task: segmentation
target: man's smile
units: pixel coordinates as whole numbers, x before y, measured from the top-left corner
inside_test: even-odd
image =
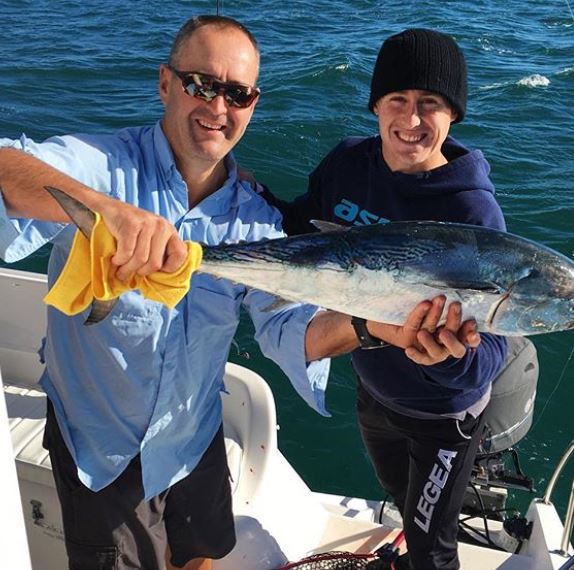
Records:
[[[395,131],[395,135],[401,142],[409,144],[417,144],[423,141],[427,137],[426,133],[411,133],[399,131]]]
[[[203,129],[204,129],[212,131],[223,131],[226,127],[225,125],[217,124],[218,123],[208,121],[204,119],[196,119],[196,123]]]

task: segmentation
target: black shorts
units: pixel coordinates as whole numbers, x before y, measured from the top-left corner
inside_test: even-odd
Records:
[[[122,474],[108,486],[96,493],[83,485],[78,478],[77,469],[59,430],[52,405],[48,402],[48,408],[44,444],[50,453],[53,473],[61,506],[65,538],[70,570],[119,570],[138,568],[145,570],[158,570],[165,567],[166,544],[171,548],[171,564],[179,568],[194,558],[221,558],[230,552],[235,544],[235,536],[229,475],[222,426],[219,430],[197,466],[188,476],[149,501],[144,501],[144,496],[139,455],[134,458]]]

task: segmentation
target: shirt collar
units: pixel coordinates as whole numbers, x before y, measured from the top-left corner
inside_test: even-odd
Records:
[[[254,197],[247,182],[239,180],[236,159],[231,151],[224,159],[228,176],[223,185],[215,192],[206,198],[189,212],[188,216],[192,218],[211,217],[227,213],[230,209],[235,208]],[[158,121],[155,126],[153,136],[155,149],[159,164],[166,180],[170,179],[177,171],[172,150],[161,126],[161,121]]]
[[[176,168],[173,153],[161,126],[161,121],[157,121],[153,130],[153,144],[158,162],[165,179],[167,180],[171,177],[172,173]]]
[[[231,209],[236,208],[241,204],[251,199],[253,195],[249,190],[249,186],[247,182],[239,180],[238,175],[236,162],[233,153],[230,152],[224,159],[228,177],[222,186],[215,192],[207,197],[188,213],[190,217],[212,217],[228,213]]]

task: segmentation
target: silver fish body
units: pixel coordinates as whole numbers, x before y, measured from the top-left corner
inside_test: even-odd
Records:
[[[561,254],[529,240],[507,233],[477,226],[434,222],[394,222],[389,224],[333,229],[320,233],[257,242],[204,247],[200,271],[265,291],[288,301],[312,303],[336,311],[382,322],[401,324],[417,302],[444,294],[449,302],[461,301],[464,317],[477,319],[479,330],[505,335],[528,335],[574,329],[574,262]],[[84,234],[89,239],[96,219],[94,213],[75,199],[56,188],[45,187]],[[98,322],[113,310],[116,300],[94,302],[86,324]]]
[[[329,309],[386,323],[403,324],[407,315],[417,302],[444,294],[449,302],[461,301],[464,318],[475,318],[480,331],[513,336],[546,333],[574,328],[574,262],[561,254],[537,243],[508,233],[476,226],[435,222],[394,222],[250,243],[205,247],[200,271],[262,290],[290,301],[316,304]]]

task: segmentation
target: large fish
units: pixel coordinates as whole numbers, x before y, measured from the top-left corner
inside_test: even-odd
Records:
[[[479,330],[504,335],[528,335],[574,329],[574,262],[563,255],[535,242],[507,233],[477,226],[434,222],[394,222],[385,224],[347,228],[324,224],[327,230],[319,233],[255,242],[204,247],[202,264],[199,271],[265,291],[288,301],[312,303],[333,310],[381,322],[401,324],[417,302],[442,294],[450,301],[461,301],[464,318],[476,318]],[[77,224],[79,211],[86,208],[63,193],[50,190]]]

